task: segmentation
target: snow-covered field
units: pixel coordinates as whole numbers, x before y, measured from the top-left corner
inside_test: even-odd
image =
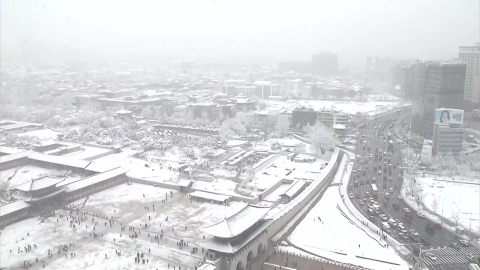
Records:
[[[148,211],[140,217],[127,224],[130,226],[140,227],[138,225],[147,223],[150,228],[146,230],[160,233],[163,229],[163,234],[168,237],[179,239],[183,239],[189,242],[195,242],[203,239],[204,234],[200,230],[202,227],[216,223],[233,214],[239,211],[245,204],[238,202],[232,202],[227,206],[207,203],[191,202],[184,196],[173,202],[169,202],[161,207],[161,210],[152,211]]]
[[[105,240],[101,240],[82,246],[74,252],[78,255],[72,259],[69,255],[66,257],[63,256],[48,265],[48,269],[62,270],[67,269],[109,269],[113,270],[124,269],[156,269],[163,270],[168,269],[168,261],[162,259],[164,254],[168,249],[160,248],[147,242],[139,240],[133,240],[127,237],[123,237],[116,242]],[[149,247],[153,249],[153,253],[145,255],[150,260],[144,265],[133,262],[137,252],[147,252]],[[106,240],[114,237],[110,235],[105,235]],[[116,255],[116,251],[121,251],[121,256]],[[176,255],[171,250],[171,256]],[[159,251],[163,254],[158,255]],[[107,258],[104,257],[107,253]],[[173,263],[171,263],[173,269]]]
[[[36,130],[20,133],[16,134],[19,136],[34,136],[39,137],[40,140],[55,139],[56,139],[59,134],[62,134],[59,132],[57,132],[50,129],[38,129],[40,130]]]
[[[328,163],[325,160],[319,159],[312,163],[304,163],[296,162],[289,160],[286,156],[282,156],[277,159],[270,165],[257,174],[259,179],[263,179],[265,177],[264,172],[269,176],[273,175],[282,178],[288,177],[290,179],[302,179],[313,180],[317,179],[320,175],[325,163]]]
[[[173,190],[133,183],[132,185],[124,184],[99,192],[89,197],[83,209],[80,205],[81,211],[91,212],[108,216],[130,226],[137,227],[148,225],[145,230],[160,233],[162,229],[167,237],[181,238],[190,241],[200,240],[200,233],[199,229],[204,226],[217,222],[239,210],[243,204],[238,202],[233,202],[228,206],[206,203],[190,202],[185,194],[181,194]],[[72,203],[76,205],[82,204],[86,199],[81,199]],[[173,197],[169,194],[173,191]]]
[[[195,189],[209,191],[227,195],[239,195],[234,192],[237,183],[234,182],[230,180],[218,178],[217,178],[210,182],[202,181],[195,181],[191,187]]]
[[[128,175],[138,178],[156,180],[164,182],[165,181],[170,181],[178,176],[177,172],[168,169],[169,165],[177,169],[178,163],[176,162],[165,161],[156,163],[158,162],[147,161],[131,157],[136,151],[131,150],[116,154],[112,154],[95,160],[94,163],[99,164],[103,164],[111,166],[113,165],[120,166],[129,170]],[[149,167],[145,167],[145,163],[149,165]]]
[[[308,214],[295,230],[289,238],[292,243],[306,250],[319,256],[329,258],[338,261],[355,264],[373,269],[408,269],[405,263],[396,254],[392,248],[385,248],[376,241],[348,221],[335,206],[342,203],[337,187],[330,187],[324,194],[323,198],[320,201]],[[358,258],[355,256],[363,256],[373,259],[386,261],[399,264],[402,266],[395,267],[394,265]]]
[[[85,159],[97,156],[108,152],[112,150],[97,147],[87,146],[84,145],[82,146],[83,150],[71,153],[65,155],[63,156],[68,156],[79,159]]]
[[[74,232],[65,218],[60,218],[57,223],[57,218],[48,218],[42,224],[40,218],[30,218],[8,226],[4,228],[0,236],[0,256],[2,265],[10,266],[17,265],[26,260],[33,260],[38,257],[39,258],[46,257],[49,248],[56,253],[58,246],[71,243],[76,242],[85,237],[88,237],[90,231],[83,226],[77,226],[77,232]],[[22,249],[28,245],[32,246],[32,251],[27,253]],[[19,248],[24,252],[17,253]],[[36,249],[33,246],[34,244],[38,245]]]
[[[452,215],[456,215],[457,212],[459,217],[458,223],[465,228],[466,231],[471,230],[480,233],[480,221],[478,218],[480,211],[480,185],[452,182],[440,181],[443,180],[452,180],[450,178],[435,176],[430,176],[426,175],[426,177],[420,176],[416,177],[417,182],[421,187],[425,194],[423,201],[426,207],[432,212],[435,199],[437,205],[436,214],[444,217],[453,221]]]

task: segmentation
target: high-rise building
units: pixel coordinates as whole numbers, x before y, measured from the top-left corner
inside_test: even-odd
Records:
[[[470,109],[478,108],[480,105],[480,42],[475,46],[459,46],[459,60],[467,65],[466,69],[465,86],[464,95],[465,105]]]
[[[322,52],[312,56],[312,70],[313,74],[318,75],[324,77],[330,77],[336,75],[338,72],[338,55],[332,53],[326,52]]]
[[[443,107],[455,109],[463,109],[463,101],[465,82],[466,64],[460,63],[428,62],[418,62],[412,66],[414,79],[414,100],[412,108],[413,114],[412,131],[422,136],[427,139],[433,139],[433,126],[435,114],[435,110]]]
[[[433,155],[440,153],[450,153],[456,155],[460,154],[462,149],[463,135],[463,124],[464,112],[463,110],[459,110],[447,108],[438,108],[435,113],[433,133]]]

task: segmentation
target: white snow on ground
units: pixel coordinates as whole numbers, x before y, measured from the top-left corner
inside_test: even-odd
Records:
[[[438,204],[436,214],[455,222],[452,217],[452,213],[458,213],[459,217],[458,224],[465,228],[465,231],[471,230],[480,233],[480,221],[478,218],[480,211],[480,185],[456,182],[452,182],[440,181],[443,180],[452,180],[452,178],[437,176],[432,176],[426,175],[426,177],[420,176],[416,176],[417,184],[420,185],[425,194],[423,201],[428,210],[427,215],[431,215],[433,207],[432,203],[436,197]],[[412,198],[407,198],[413,204],[417,205]]]
[[[59,132],[57,132],[50,129],[39,129],[41,130],[36,130],[20,133],[16,134],[19,136],[34,136],[39,137],[40,140],[56,139],[59,134],[62,134]]]
[[[73,157],[79,159],[85,159],[89,158],[106,153],[112,150],[96,147],[82,145],[82,150],[71,153],[69,153],[62,156],[68,156]]]
[[[327,162],[326,160],[318,159],[312,163],[306,163],[296,162],[289,160],[286,156],[282,156],[275,160],[271,165],[267,167],[257,174],[259,179],[263,179],[266,175],[261,175],[265,172],[271,175],[275,175],[281,178],[298,179],[313,180],[317,179],[320,175],[322,170]],[[291,173],[287,175],[290,171]]]
[[[354,264],[373,269],[408,269],[408,265],[399,257],[391,247],[385,249],[385,241],[381,241],[382,245],[362,230],[345,218],[337,207],[338,204],[347,216],[351,216],[345,206],[340,196],[338,186],[329,187],[318,204],[312,209],[301,223],[297,227],[289,238],[291,243],[319,256],[342,262]],[[399,264],[399,266],[365,259],[358,258],[355,256],[362,256],[377,260],[381,260]],[[334,183],[343,178],[340,172],[335,178]],[[351,217],[352,222],[358,222],[355,218]],[[348,178],[348,172],[344,177]],[[322,219],[321,223],[318,218]]]
[[[97,193],[89,197],[84,208],[80,205],[86,200],[84,199],[77,200],[72,204],[79,206],[80,210],[105,215],[130,226],[137,227],[148,225],[145,230],[160,233],[164,229],[164,235],[171,237],[197,241],[201,234],[198,228],[215,223],[228,216],[236,212],[245,205],[239,202],[231,202],[228,206],[206,203],[190,202],[186,195],[178,193],[172,190],[154,187],[147,185],[133,183],[132,185],[124,184]],[[173,191],[173,198],[169,193]],[[161,201],[166,199],[166,203]],[[155,210],[152,208],[155,204]]]
[[[118,219],[130,214],[138,209],[143,209],[144,205],[156,203],[160,200],[164,199],[166,193],[170,198],[170,192],[173,192],[174,196],[176,196],[177,191],[173,190],[155,187],[148,185],[133,183],[132,185],[124,184],[116,186],[89,196],[85,207],[79,210],[91,212],[98,214],[102,214]],[[84,198],[71,202],[75,205],[82,204],[85,202],[85,198]]]
[[[58,246],[75,242],[84,237],[88,237],[90,231],[83,226],[77,226],[77,232],[74,232],[69,226],[69,222],[64,218],[57,223],[55,218],[48,218],[42,224],[40,218],[30,218],[8,226],[4,228],[0,236],[0,251],[1,264],[8,266],[17,265],[26,260],[32,260],[46,256],[49,248],[56,253]],[[27,253],[23,252],[19,254],[18,251],[19,246],[22,249],[29,244],[32,246],[32,251]],[[33,248],[34,243],[37,245],[37,249]]]
[[[210,182],[202,181],[195,181],[192,186],[192,188],[199,190],[209,191],[223,194],[228,195],[239,195],[234,192],[237,183],[234,182],[230,180],[224,179],[219,179],[217,178]]]
[[[163,270],[168,269],[168,262],[157,256],[148,254],[146,256],[149,260],[148,264],[137,264],[133,261],[139,248],[145,244],[150,245],[150,243],[139,240],[132,240],[127,237],[124,237],[115,244],[108,241],[100,240],[78,248],[75,252],[78,256],[71,258],[69,252],[67,257],[62,257],[56,260],[52,263],[48,265],[48,269],[62,270],[67,269],[109,269],[113,270],[124,269],[156,269]],[[115,251],[121,251],[121,256],[116,255]],[[158,249],[161,251],[168,251],[168,249]],[[171,252],[173,257],[175,253]],[[105,258],[105,254],[107,254],[107,258]],[[108,234],[104,237],[107,238]]]
[[[167,182],[171,181],[177,177],[178,173],[174,171],[168,169],[168,166],[173,166],[171,167],[177,168],[178,164],[177,162],[166,162],[159,163],[148,161],[143,160],[131,157],[136,151],[131,150],[116,154],[112,154],[92,161],[97,164],[103,164],[111,166],[121,166],[129,170],[128,175],[132,177],[140,178],[155,181]],[[149,167],[145,167],[145,163],[149,165]]]

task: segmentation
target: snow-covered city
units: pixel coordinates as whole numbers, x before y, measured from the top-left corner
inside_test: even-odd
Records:
[[[174,1],[117,1],[107,5],[106,1],[6,0],[1,2],[0,173],[0,269],[63,269],[250,270],[475,270],[480,269],[480,83],[478,72],[480,44],[456,31],[456,42],[442,44],[441,53],[425,46],[426,53],[403,44],[396,47],[397,53],[384,49],[395,43],[389,33],[376,40],[371,29],[408,20],[417,23],[419,31],[451,31],[428,24],[419,14],[387,18],[371,12],[357,30],[383,46],[372,47],[345,40],[346,27],[335,26],[327,33],[316,21],[320,15],[335,25],[363,8],[358,2],[330,4],[259,1],[232,2]],[[466,21],[478,18],[478,3],[469,0],[455,6],[439,2],[439,9],[430,20],[455,21],[444,14],[470,12]],[[334,29],[343,40],[335,45],[309,37],[314,33],[331,36]],[[425,3],[409,1],[425,14],[431,10]],[[390,3],[398,11],[402,6],[397,0]],[[458,28],[466,29],[465,23],[457,20]],[[380,5],[377,12],[393,8]],[[286,41],[286,32],[297,42]],[[347,5],[357,5],[354,13]]]

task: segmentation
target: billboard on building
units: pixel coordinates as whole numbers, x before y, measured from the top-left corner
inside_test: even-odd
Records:
[[[463,110],[455,109],[441,108],[436,110],[435,117],[435,123],[439,124],[440,125],[452,125],[450,124],[457,125],[463,125],[464,112]]]

